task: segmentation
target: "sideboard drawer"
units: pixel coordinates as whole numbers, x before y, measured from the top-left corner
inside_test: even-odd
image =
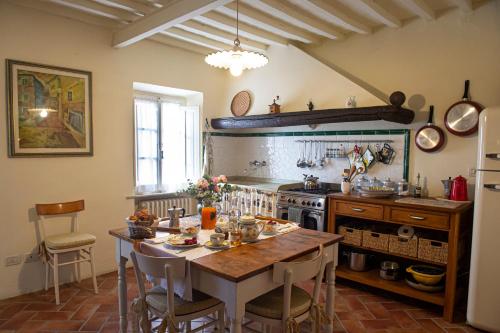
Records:
[[[379,219],[379,220],[383,219],[383,206],[379,205],[365,204],[360,204],[353,202],[334,201],[336,206],[335,209],[337,214],[370,219]]]
[[[449,215],[419,210],[396,208],[390,207],[389,220],[394,222],[407,223],[413,225],[420,225],[436,229],[449,230]]]

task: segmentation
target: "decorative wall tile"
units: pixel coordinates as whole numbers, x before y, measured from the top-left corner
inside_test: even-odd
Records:
[[[300,140],[381,140],[369,144],[372,151],[375,152],[377,144],[383,146],[383,140],[392,140],[391,147],[397,152],[392,165],[386,165],[378,162],[368,169],[367,176],[382,179],[390,177],[394,182],[407,177],[408,169],[408,143],[409,134],[408,130],[370,130],[366,131],[336,131],[314,132],[283,132],[261,133],[212,133],[214,145],[214,169],[216,174],[224,174],[232,176],[245,176],[280,179],[288,179],[292,181],[299,181],[303,178],[303,174],[312,174],[319,177],[320,181],[337,183],[341,181],[342,170],[350,167],[347,159],[331,159],[327,161],[327,165],[322,168],[317,167],[309,168],[298,168],[296,164],[301,155],[303,144],[295,141]],[[255,161],[266,161],[267,165],[263,167],[252,167],[248,162]],[[354,143],[342,143],[348,153],[354,147]],[[339,143],[326,144],[331,148],[340,147]],[[360,143],[365,150],[368,143]],[[306,147],[309,152],[310,143]]]

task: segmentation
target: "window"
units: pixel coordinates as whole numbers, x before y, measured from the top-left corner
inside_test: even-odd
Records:
[[[187,180],[198,178],[200,170],[200,141],[199,106],[187,106],[181,102],[158,98],[136,97],[135,102],[135,171],[136,186],[142,191],[160,190],[166,192],[174,192],[183,187]]]

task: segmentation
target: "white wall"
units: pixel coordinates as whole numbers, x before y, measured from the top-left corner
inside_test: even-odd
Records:
[[[0,125],[0,226],[1,230],[0,253],[0,299],[43,287],[42,266],[38,263],[7,267],[3,265],[5,256],[28,253],[37,245],[33,208],[35,203],[63,201],[83,198],[86,202],[86,209],[82,216],[81,230],[97,235],[97,272],[103,272],[115,269],[113,240],[108,234],[108,229],[124,227],[123,218],[132,212],[133,202],[124,198],[133,191],[133,95],[132,82],[137,81],[203,92],[204,111],[217,109],[223,97],[226,81],[226,73],[212,69],[203,62],[203,56],[147,41],[122,49],[113,49],[110,45],[112,32],[78,22],[13,5],[5,1],[0,1],[0,103],[2,110]],[[7,158],[5,95],[5,67],[3,63],[6,58],[92,71],[93,75],[93,103],[94,157],[55,158]]]
[[[342,70],[366,83],[367,91],[356,85],[350,84],[333,70],[296,49],[271,49],[269,65],[231,80],[231,85],[226,96],[225,109],[221,109],[213,116],[230,116],[229,106],[232,98],[238,90],[249,89],[255,97],[250,114],[268,113],[267,104],[272,104],[272,97],[279,94],[283,99],[284,112],[306,110],[305,105],[311,96],[318,109],[330,107],[343,107],[347,95],[358,95],[358,106],[380,104],[380,92],[387,95],[396,90],[405,92],[408,105],[417,112],[416,121],[408,128],[417,129],[426,122],[428,106],[434,104],[437,112],[435,117],[437,124],[444,128],[443,121],[444,113],[450,105],[460,99],[463,93],[463,83],[465,79],[471,79],[471,94],[473,99],[487,106],[500,105],[500,1],[489,1],[468,15],[455,9],[441,14],[436,21],[415,19],[408,22],[400,29],[383,28],[370,35],[354,34],[343,41],[330,41],[321,46],[311,46],[305,50],[326,63]],[[442,192],[441,179],[461,174],[468,178],[470,183],[474,183],[474,179],[468,176],[468,168],[475,167],[477,136],[460,138],[447,133],[447,143],[441,151],[430,154],[419,151],[413,143],[415,131],[412,131],[410,154],[410,178],[413,182],[418,171],[427,178],[430,194],[439,196]],[[404,128],[404,126],[381,121],[376,122],[321,125],[318,130],[339,130],[375,128]],[[281,130],[308,130],[307,126],[295,129],[285,128]]]

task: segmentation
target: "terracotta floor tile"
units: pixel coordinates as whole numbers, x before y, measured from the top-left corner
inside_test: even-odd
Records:
[[[25,308],[28,305],[24,303],[14,303],[10,305],[9,305],[3,310],[0,313],[0,319],[10,319],[14,315]]]
[[[405,311],[401,310],[397,311],[398,310],[394,311],[389,311],[389,318],[398,323],[402,328],[409,329],[414,329],[421,328],[421,325],[416,322],[413,318],[408,315]]]
[[[340,312],[336,314],[339,319],[342,320],[354,320],[371,319],[375,319],[375,318],[372,313],[367,310],[358,310],[356,311]]]
[[[381,302],[382,306],[383,306],[388,310],[398,310],[415,309],[419,309],[419,307],[415,305],[397,302]]]
[[[56,311],[47,311],[43,312],[38,312],[30,319],[37,320],[67,320],[71,318],[72,312]]]
[[[97,312],[102,312],[117,313],[119,309],[118,304],[118,302],[114,304],[100,304],[97,310]]]
[[[373,314],[376,319],[388,319],[390,318],[390,314],[388,310],[379,303],[374,303],[368,302],[370,303],[365,303],[366,308]]]
[[[22,325],[20,329],[15,332],[24,333],[32,333],[39,332],[44,325],[45,323],[45,321],[38,321],[28,320]]]
[[[358,310],[366,310],[366,309],[365,305],[358,300],[357,296],[349,295],[351,296],[344,296],[345,303],[346,303],[349,309],[353,311]]]
[[[89,318],[81,328],[80,330],[83,331],[99,331],[108,318],[109,318],[110,314],[106,313],[96,312]]]
[[[0,328],[0,329],[9,330],[14,330],[18,329],[27,321],[32,317],[34,316],[35,312],[29,311],[22,311],[15,314],[13,314],[10,319],[8,319],[5,323],[4,322]]]
[[[440,318],[441,316],[440,314],[424,309],[408,309],[410,310],[405,310],[412,318],[417,319],[423,319]]]
[[[468,332],[464,329],[460,328],[446,328],[445,331],[451,333],[466,333]]]
[[[43,330],[54,331],[78,331],[84,322],[82,321],[62,320],[64,321],[47,321],[43,327],[42,326]]]
[[[95,312],[99,307],[99,305],[97,304],[82,304],[79,309],[75,312],[74,312],[71,318],[71,320],[86,320],[90,318]]]
[[[25,310],[30,311],[39,311],[37,312],[46,311],[58,311],[61,307],[60,305],[56,305],[55,302],[53,303],[38,303],[28,304],[25,309]]]
[[[366,328],[357,320],[341,320],[342,327],[343,326],[346,330],[346,332],[351,333],[366,333]]]
[[[425,329],[429,332],[432,333],[440,333],[445,332],[445,330],[438,326],[433,320],[429,319],[417,319],[417,322]]]
[[[363,326],[368,330],[377,330],[395,328],[401,328],[397,323],[391,320],[385,319],[374,319],[372,320],[362,320],[360,321]]]

